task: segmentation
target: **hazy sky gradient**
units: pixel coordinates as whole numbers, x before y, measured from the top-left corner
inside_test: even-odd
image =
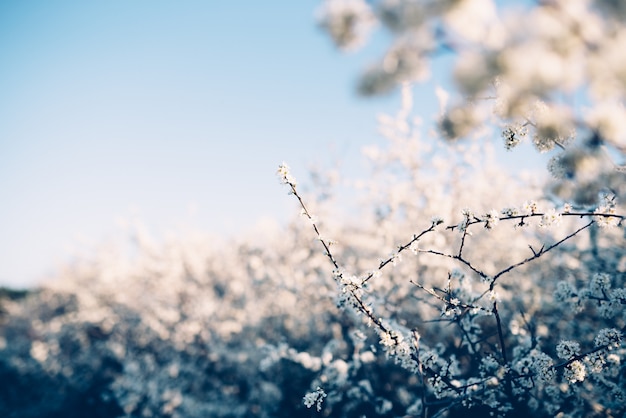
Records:
[[[186,225],[208,233],[235,234],[252,227],[260,217],[282,219],[294,208],[274,175],[278,164],[284,160],[302,177],[309,163],[343,160],[345,173],[356,169],[361,161],[360,148],[377,140],[375,115],[382,111],[395,112],[399,105],[398,95],[367,100],[356,96],[354,85],[361,68],[380,54],[386,40],[381,38],[362,52],[346,56],[339,53],[315,25],[314,12],[320,3],[316,0],[278,1],[135,0],[129,1],[16,0],[0,2],[0,243],[0,285],[26,286],[47,277],[60,264],[64,263],[77,247],[92,245],[119,231],[116,219],[139,216],[156,233]],[[417,94],[417,112],[427,119],[438,109],[431,87]]]

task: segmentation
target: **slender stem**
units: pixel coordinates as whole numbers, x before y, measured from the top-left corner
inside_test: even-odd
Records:
[[[540,257],[573,237],[582,231],[590,227],[596,221],[590,221],[589,223],[581,227],[567,236],[553,244],[545,248],[543,247],[538,251],[536,251],[531,248],[533,255],[523,260],[504,269],[495,275],[493,277],[490,284],[489,290],[493,290],[497,279],[501,276],[523,265]]]
[[[501,354],[504,364],[508,363],[505,343],[504,336],[501,319],[499,313],[497,309],[497,301],[494,301],[493,305],[493,309],[492,311],[496,319],[498,334],[499,339],[500,343]]]

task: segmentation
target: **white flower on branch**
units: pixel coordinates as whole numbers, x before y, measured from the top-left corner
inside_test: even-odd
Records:
[[[614,206],[605,205],[598,207],[595,212],[599,215],[594,216],[594,220],[600,228],[606,228],[606,229],[614,227],[618,225],[621,219],[620,217],[610,215],[616,215],[616,212]]]
[[[437,226],[442,224],[443,222],[444,224],[444,219],[441,217],[437,216],[433,216],[431,219],[431,223],[433,226]]]
[[[586,368],[584,364],[580,360],[576,360],[571,363],[566,367],[565,371],[564,376],[568,382],[573,383],[580,382],[584,381],[587,375]]]
[[[280,163],[277,173],[278,176],[281,181],[281,183],[288,184],[295,186],[297,185],[295,178],[291,175],[289,166],[285,163],[283,162],[281,165]]]
[[[523,207],[522,205],[521,213],[525,215],[532,215],[537,213],[538,211],[538,205],[536,201],[526,201],[528,202],[524,202]]]
[[[606,328],[599,331],[594,341],[596,347],[605,346],[610,350],[617,349],[621,344],[622,336],[620,331],[616,329],[612,328]]]
[[[569,214],[572,210],[572,205],[569,203],[565,203],[563,206],[563,213],[565,214]]]
[[[556,371],[553,366],[553,362],[551,358],[546,354],[535,350],[532,353],[532,367],[539,377],[543,382],[549,382],[553,380],[556,374]]]
[[[310,408],[315,405],[318,412],[322,410],[322,403],[324,399],[327,395],[324,390],[319,387],[317,387],[315,391],[307,393],[303,398],[304,405],[308,408]]]
[[[589,285],[589,289],[595,294],[600,294],[600,295],[604,294],[610,290],[611,286],[611,276],[605,273],[595,273],[592,277]]]
[[[505,148],[509,151],[511,150],[521,143],[522,140],[526,137],[528,133],[528,129],[526,125],[521,124],[510,124],[506,126],[501,135],[504,141]]]
[[[548,227],[555,226],[559,224],[561,220],[561,214],[558,212],[553,208],[551,208],[543,214],[540,223],[540,227]]]
[[[487,294],[487,299],[491,302],[500,302],[501,300],[499,293],[494,290],[490,290]]]
[[[497,210],[493,209],[491,211],[484,215],[483,220],[485,222],[484,227],[486,229],[492,229],[498,224],[500,220],[499,217],[499,213]]]
[[[562,359],[569,359],[574,356],[578,355],[580,352],[580,347],[579,343],[572,341],[567,340],[563,340],[558,344],[556,348],[557,356]]]

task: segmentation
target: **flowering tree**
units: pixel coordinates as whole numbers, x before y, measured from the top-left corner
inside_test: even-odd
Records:
[[[392,34],[393,42],[382,58],[364,71],[358,87],[363,94],[378,94],[407,83],[427,80],[430,61],[447,52],[457,57],[453,74],[460,97],[436,121],[439,134],[447,142],[492,137],[495,128],[509,151],[529,137],[538,152],[554,152],[548,167],[553,179],[542,185],[542,193],[499,173],[496,177],[482,166],[479,149],[465,150],[461,159],[448,156],[446,169],[456,174],[447,175],[440,169],[434,193],[424,178],[424,154],[411,121],[409,97],[398,117],[383,119],[390,144],[388,150],[368,150],[388,177],[375,187],[381,200],[373,209],[379,218],[368,225],[384,236],[391,253],[364,269],[364,250],[337,248],[309,209],[286,165],[279,167],[279,176],[299,202],[304,216],[309,220],[333,271],[339,305],[354,316],[355,323],[372,327],[384,352],[417,380],[419,399],[406,395],[406,414],[427,416],[464,411],[502,416],[537,414],[568,416],[623,415],[625,405],[622,337],[626,302],[623,214],[626,185],[623,161],[626,148],[626,51],[623,47],[626,9],[621,1],[536,1],[512,11],[487,0],[430,1],[392,0],[368,3],[360,0],[327,0],[320,9],[320,22],[342,50],[362,46],[372,28],[380,24]],[[323,374],[303,400],[320,411],[324,401],[333,406],[333,392],[345,392],[345,378],[333,381]],[[356,353],[346,368],[357,376],[361,363]],[[391,411],[395,404],[385,401],[376,412]],[[435,215],[428,223],[423,220],[428,212]],[[360,380],[352,382],[352,388],[364,386]],[[515,203],[523,195],[526,203]]]
[[[385,56],[362,74],[359,91],[372,95],[400,87],[403,102],[397,114],[380,116],[379,125],[386,144],[363,149],[372,169],[368,178],[347,180],[319,169],[306,194],[285,164],[277,172],[303,213],[283,227],[257,232],[217,245],[212,237],[191,237],[155,245],[137,226],[131,240],[69,265],[57,279],[23,297],[0,299],[0,415],[9,417],[68,416],[188,417],[399,416],[621,416],[626,412],[623,334],[626,326],[626,250],[624,222],[624,93],[626,87],[625,8],[621,1],[528,1],[511,12],[487,0],[388,0],[368,3],[357,0],[328,0],[321,5],[319,21],[343,50],[366,44],[368,32],[377,26],[388,29],[394,41]],[[430,139],[430,124],[414,114],[410,83],[427,80],[429,63],[442,53],[456,57],[456,91],[433,126],[441,139]],[[551,152],[550,177],[536,171],[526,176],[501,168],[494,153],[494,136],[513,152],[520,141],[531,141],[539,152]],[[338,198],[337,189],[353,185],[356,204]]]

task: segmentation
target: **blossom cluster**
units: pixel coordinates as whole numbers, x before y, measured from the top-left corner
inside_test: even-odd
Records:
[[[371,252],[371,246],[345,247],[348,236],[326,256],[335,268],[335,280],[343,285],[341,292],[349,294],[351,303],[341,305],[363,331],[372,330],[374,341],[388,359],[407,373],[404,384],[418,383],[419,398],[391,404],[400,415],[428,409],[463,417],[466,412],[504,416],[524,413],[549,417],[564,409],[572,416],[585,416],[600,405],[612,414],[624,410],[621,402],[623,389],[613,365],[620,369],[626,351],[621,344],[621,329],[626,326],[625,291],[621,285],[625,266],[622,205],[617,195],[604,195],[604,203],[597,206],[545,198],[541,191],[515,182],[500,170],[497,177],[485,155],[480,164],[465,164],[465,159],[453,173],[435,158],[425,157],[434,148],[420,147],[420,138],[410,120],[406,107],[395,117],[381,117],[390,146],[385,150],[368,148],[367,153],[379,171],[389,168],[389,176],[381,176],[381,183],[395,185],[382,190],[373,179],[369,193],[380,198],[373,204],[374,224],[383,230],[357,233],[359,243],[365,236],[393,249],[387,257],[376,259],[374,275],[362,255]],[[343,397],[333,398],[335,391],[345,388],[344,382],[326,385],[328,411],[332,411]],[[430,174],[444,184],[448,194],[432,192]],[[523,193],[529,199],[517,206],[509,203]],[[454,148],[448,150],[448,162],[459,157]],[[427,222],[422,215],[434,209],[438,212]],[[401,150],[410,148],[415,154],[410,160]],[[450,201],[463,202],[463,210],[450,205]],[[575,397],[584,387],[587,397]],[[346,364],[359,364],[355,357]],[[315,222],[314,233],[321,234]],[[444,219],[459,220],[448,224]],[[303,198],[294,190],[301,203]]]

